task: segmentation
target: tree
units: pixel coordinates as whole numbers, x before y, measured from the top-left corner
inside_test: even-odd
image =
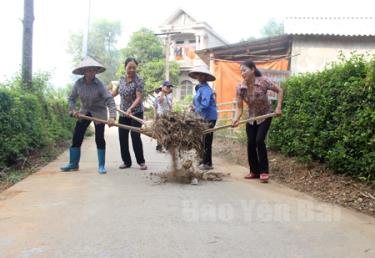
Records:
[[[264,37],[268,37],[282,35],[284,34],[284,27],[283,23],[278,22],[273,18],[272,18],[268,20],[268,21],[263,27],[261,31],[262,36]]]
[[[24,8],[23,31],[23,42],[22,65],[22,79],[23,83],[28,89],[32,89],[32,60],[33,38],[33,32],[34,10],[34,0],[24,0]]]
[[[158,87],[163,83],[165,74],[165,60],[163,59],[156,60],[147,62],[140,65],[139,72],[140,76],[144,79],[145,87],[145,91],[148,92]],[[179,65],[175,62],[170,62],[169,64],[170,80],[172,84],[177,85],[179,81],[179,76],[180,70]]]
[[[125,59],[130,56],[136,58],[140,63],[144,63],[155,60],[158,60],[164,57],[163,52],[163,47],[159,39],[155,36],[153,31],[146,28],[142,28],[138,31],[133,33],[127,46],[127,47],[121,50],[123,58]]]
[[[96,60],[106,67],[106,72],[97,76],[106,84],[115,79],[116,71],[120,62],[120,51],[116,47],[117,40],[121,33],[121,23],[118,21],[98,20],[93,23],[90,29],[88,40],[87,54]],[[81,61],[82,51],[82,45],[83,37],[82,33],[71,33],[68,48],[68,52],[72,55],[74,64],[77,65]]]
[[[165,77],[165,58],[163,52],[163,46],[159,38],[150,30],[146,28],[143,28],[138,31],[133,33],[127,47],[121,50],[124,61],[128,57],[135,57],[139,63],[138,69],[140,76],[144,79],[145,85],[145,92],[148,92],[161,85]],[[179,66],[176,62],[170,62],[169,66],[170,81],[176,85],[178,83],[180,71]],[[125,73],[124,65],[121,64],[117,72],[117,76],[119,77]]]

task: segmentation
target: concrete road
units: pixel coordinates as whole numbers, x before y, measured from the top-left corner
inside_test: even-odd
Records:
[[[100,175],[96,172],[97,162],[94,138],[85,139],[83,147],[83,152],[79,172],[69,173],[60,173],[58,168],[67,162],[67,153],[62,154],[58,159],[31,176],[0,194],[0,257],[55,257],[174,257],[286,257],[290,258],[337,257],[375,257],[375,220],[365,215],[316,201],[309,197],[272,182],[266,185],[253,181],[241,180],[242,175],[247,172],[246,168],[226,163],[219,159],[213,160],[216,170],[233,174],[222,182],[202,182],[197,186],[170,183],[156,184],[157,179],[149,173],[165,171],[170,165],[170,157],[166,154],[160,154],[155,151],[155,143],[148,138],[144,138],[145,155],[149,171],[140,171],[138,166],[125,170],[116,169],[120,164],[119,145],[117,139],[117,129],[107,130],[107,175]]]

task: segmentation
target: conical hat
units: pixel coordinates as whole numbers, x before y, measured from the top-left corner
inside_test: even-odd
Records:
[[[195,79],[197,79],[197,75],[199,74],[203,74],[207,76],[207,81],[215,81],[216,79],[214,75],[212,75],[206,66],[199,66],[194,68],[193,69],[193,70],[189,72],[189,76]]]
[[[106,70],[104,66],[99,63],[92,58],[88,56],[86,56],[80,63],[77,68],[74,69],[72,73],[78,75],[84,75],[85,69],[88,68],[97,68],[97,73],[101,73],[105,71]]]

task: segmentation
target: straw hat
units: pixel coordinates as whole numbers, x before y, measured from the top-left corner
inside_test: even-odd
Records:
[[[88,56],[86,56],[80,63],[77,68],[74,69],[72,73],[78,75],[84,75],[85,69],[88,68],[97,68],[97,73],[101,73],[105,71],[106,70],[104,66],[99,63],[92,58]]]
[[[203,74],[207,76],[207,81],[215,81],[216,79],[214,75],[212,75],[206,66],[199,66],[194,68],[193,69],[193,70],[189,72],[189,76],[192,78],[197,79],[197,75],[199,74]]]

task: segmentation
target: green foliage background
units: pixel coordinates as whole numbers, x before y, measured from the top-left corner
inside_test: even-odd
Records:
[[[294,76],[290,77],[283,86],[285,94],[283,109],[283,116],[273,120],[269,136],[269,143],[272,148],[279,150],[285,154],[296,156],[305,161],[317,160],[324,163],[335,171],[371,181],[375,180],[375,56],[369,59],[361,55],[353,55],[349,58],[341,57],[341,62],[333,64],[321,72]]]
[[[165,59],[163,51],[163,46],[161,40],[156,36],[152,30],[145,28],[141,28],[141,29],[133,33],[126,48],[121,50],[122,59],[124,61],[129,57],[134,57],[139,62],[138,71],[139,75],[143,78],[145,85],[145,92],[148,92],[160,86],[163,82],[165,78]],[[169,70],[170,80],[174,85],[178,85],[180,70],[179,65],[175,62],[171,61],[169,64]],[[117,69],[117,78],[125,74],[124,62]]]
[[[106,69],[105,73],[98,74],[97,77],[102,80],[105,85],[109,84],[111,81],[115,80],[116,71],[120,63],[120,52],[116,46],[117,42],[122,30],[120,21],[96,20],[91,24],[88,39],[88,45],[87,54],[103,65]],[[67,52],[72,56],[74,66],[78,65],[82,58],[82,44],[83,38],[82,33],[80,30],[79,32],[75,32],[70,35]]]
[[[29,155],[32,151],[49,145],[61,140],[70,138],[75,121],[68,116],[66,95],[62,92],[56,91],[48,84],[49,76],[46,72],[33,75],[33,85],[32,90],[28,90],[23,87],[20,76],[17,76],[12,80],[0,86],[0,169],[15,164]]]

